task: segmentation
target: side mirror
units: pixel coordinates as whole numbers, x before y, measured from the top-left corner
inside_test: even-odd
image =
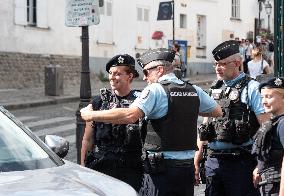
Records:
[[[67,155],[69,148],[69,142],[65,139],[59,136],[53,135],[46,135],[44,140],[45,144],[61,158],[63,158]]]

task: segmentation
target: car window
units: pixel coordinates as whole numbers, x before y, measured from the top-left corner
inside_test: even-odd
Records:
[[[18,126],[10,119],[7,116],[0,112],[0,172],[2,172],[28,170],[38,169],[52,167],[57,165],[50,159],[48,154],[28,135]]]

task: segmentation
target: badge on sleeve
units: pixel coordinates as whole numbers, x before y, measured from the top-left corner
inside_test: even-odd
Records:
[[[150,92],[150,90],[143,90],[140,96],[141,99],[143,99],[147,98]]]
[[[233,101],[236,101],[239,97],[239,91],[236,89],[232,89],[232,90],[229,95],[229,99]]]

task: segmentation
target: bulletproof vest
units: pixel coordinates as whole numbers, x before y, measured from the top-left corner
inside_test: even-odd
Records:
[[[219,81],[214,85],[210,88],[210,94],[216,101],[221,107],[223,112],[223,116],[216,118],[210,118],[209,122],[214,129],[216,134],[214,139],[218,141],[230,142],[234,144],[241,144],[248,141],[256,132],[259,127],[259,124],[256,117],[254,112],[250,108],[248,104],[241,102],[241,94],[244,88],[248,86],[250,78],[246,76],[245,77],[230,87],[224,85],[223,81]]]
[[[252,152],[252,154],[256,154],[258,156],[258,160],[264,162],[264,167],[266,168],[270,168],[272,167],[277,168],[281,168],[283,157],[283,148],[281,144],[280,140],[277,134],[277,127],[280,121],[284,119],[284,115],[273,118],[269,121],[263,123],[259,130],[257,132],[254,138],[254,142]]]
[[[163,117],[159,119],[150,119],[150,123],[148,123],[147,133],[145,141],[144,149],[148,150],[157,151],[173,151],[192,150],[196,150],[197,126],[197,121],[199,110],[200,101],[197,92],[191,84],[187,83],[181,84],[172,83],[167,81],[159,82],[163,87],[167,95],[168,99],[168,110],[167,114]]]
[[[94,141],[100,151],[110,151],[118,153],[121,152],[141,152],[143,139],[140,134],[145,135],[146,128],[144,124],[145,120],[140,119],[134,124],[115,124],[99,122],[94,122],[93,126],[95,130],[95,136]],[[100,106],[96,109],[101,110],[108,110],[114,108],[128,108],[131,103],[135,100],[140,92],[135,90],[131,91],[128,96],[124,97],[119,97],[113,92],[104,88],[105,89],[101,89],[101,95],[99,100],[97,103],[93,103],[93,107]]]

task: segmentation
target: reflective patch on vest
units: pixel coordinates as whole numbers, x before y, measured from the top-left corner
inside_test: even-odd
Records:
[[[150,90],[143,90],[141,94],[140,98],[143,99],[147,98],[150,92]]]
[[[140,96],[141,94],[141,92],[139,91],[135,91],[133,94],[134,97],[136,98]]]
[[[224,90],[220,89],[212,89],[212,93],[211,96],[214,100],[218,100],[221,99],[222,95],[222,91]]]
[[[198,96],[196,92],[170,92],[170,96]]]
[[[233,101],[234,101],[238,100],[239,96],[239,91],[237,89],[233,89],[230,93],[229,95],[229,99]]]

